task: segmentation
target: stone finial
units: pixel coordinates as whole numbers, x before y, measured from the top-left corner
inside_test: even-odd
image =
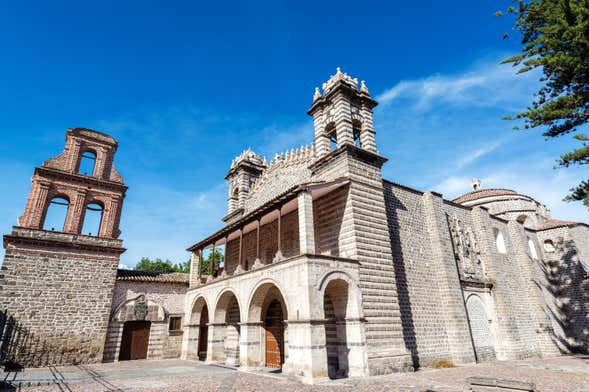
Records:
[[[482,184],[480,179],[474,178],[471,183],[472,185],[473,191],[476,191],[481,189],[482,188]]]
[[[313,98],[313,101],[315,101],[320,98],[321,98],[321,93],[319,87],[316,87],[315,90]]]
[[[362,80],[361,83],[361,92],[366,93],[364,94],[370,95],[370,93],[366,85],[364,80]]]

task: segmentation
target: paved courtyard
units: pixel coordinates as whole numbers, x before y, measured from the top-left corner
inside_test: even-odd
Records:
[[[293,391],[406,391],[450,391],[462,392],[468,390],[466,378],[472,376],[492,377],[536,383],[537,391],[589,391],[589,356],[577,356],[538,360],[510,361],[459,367],[448,369],[424,369],[414,373],[395,374],[364,379],[353,379],[339,380],[313,386],[301,384],[284,376],[267,372],[248,373],[218,366],[209,366],[193,361],[168,360],[156,361],[137,361],[118,363],[30,369],[17,373],[2,373],[2,391],[215,391],[223,392],[238,391],[288,392]]]

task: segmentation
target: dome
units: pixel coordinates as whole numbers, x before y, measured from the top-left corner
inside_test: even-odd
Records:
[[[520,194],[512,190],[508,189],[478,189],[467,193],[451,201],[457,204],[471,205],[484,203],[484,202],[493,201],[497,199],[514,198],[520,198],[531,199],[530,197]]]

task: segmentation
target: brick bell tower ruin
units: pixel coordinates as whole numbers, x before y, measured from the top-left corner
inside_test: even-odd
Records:
[[[5,257],[0,276],[0,309],[10,316],[15,328],[19,327],[27,331],[27,344],[31,345],[23,356],[14,360],[24,366],[53,365],[71,363],[92,363],[101,361],[113,293],[120,256],[125,250],[119,237],[119,224],[124,197],[127,188],[112,162],[118,145],[112,137],[90,129],[73,128],[67,130],[65,150],[60,155],[47,161],[35,170],[25,211],[10,234],[4,236]],[[63,218],[55,225],[56,211],[61,209]],[[94,227],[86,227],[91,219]]]

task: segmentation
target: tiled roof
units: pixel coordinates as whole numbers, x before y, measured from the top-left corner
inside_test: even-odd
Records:
[[[472,191],[461,196],[453,200],[453,202],[459,204],[488,197],[502,196],[513,195],[519,195],[518,193],[512,190],[504,189],[479,189],[481,190]]]
[[[122,281],[150,282],[159,283],[176,283],[189,284],[189,274],[185,273],[168,273],[152,272],[132,270],[118,269],[117,272],[117,280]]]
[[[584,223],[578,222],[559,220],[554,219],[550,219],[549,221],[548,219],[540,229],[541,230],[545,230],[557,228],[562,227],[567,227],[579,225],[584,225]]]

